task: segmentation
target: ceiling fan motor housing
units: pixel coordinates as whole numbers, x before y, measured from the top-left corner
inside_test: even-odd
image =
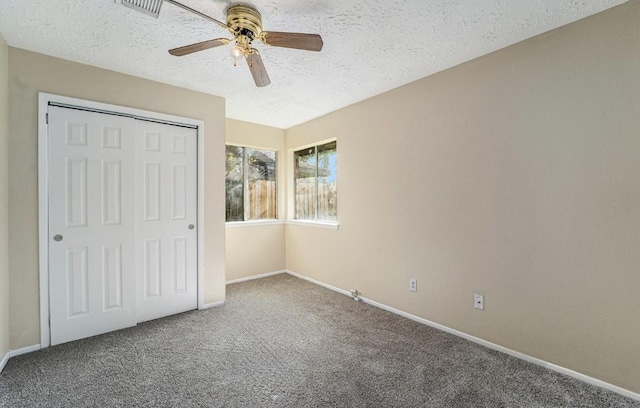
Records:
[[[251,41],[259,37],[262,31],[262,21],[260,13],[253,8],[242,5],[234,5],[229,8],[227,14],[227,24],[231,33],[235,36],[245,36]]]

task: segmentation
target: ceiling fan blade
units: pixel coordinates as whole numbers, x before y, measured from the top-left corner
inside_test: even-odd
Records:
[[[231,40],[223,38],[219,38],[217,39],[209,40],[185,46],[176,48],[169,50],[169,53],[174,56],[182,56],[196,52],[220,46],[228,44]]]
[[[246,57],[247,62],[255,83],[257,87],[263,87],[269,85],[271,82],[264,65],[260,55],[256,50],[252,49],[251,53],[249,53]]]
[[[321,51],[323,46],[323,41],[320,35],[316,34],[295,33],[281,32],[265,32],[263,31],[260,37],[265,44],[278,47],[292,48],[296,49],[314,51]]]

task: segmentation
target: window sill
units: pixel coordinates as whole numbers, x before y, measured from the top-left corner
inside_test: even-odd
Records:
[[[226,222],[225,225],[228,228],[257,227],[259,226],[280,225],[285,224],[284,220],[270,219],[268,220],[256,220],[242,221]]]
[[[340,225],[336,222],[325,222],[305,220],[287,220],[286,223],[288,225],[294,225],[307,226],[319,228],[338,230]]]

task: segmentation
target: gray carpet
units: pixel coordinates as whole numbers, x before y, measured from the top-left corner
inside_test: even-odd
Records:
[[[598,407],[640,407],[639,403],[403,318],[287,275],[278,276],[228,286],[227,303],[224,307],[186,313],[142,324],[137,327],[62,345],[11,359],[0,377],[0,407],[24,407]]]

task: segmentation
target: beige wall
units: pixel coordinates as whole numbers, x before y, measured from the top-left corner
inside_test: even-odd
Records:
[[[635,0],[608,11],[424,79],[286,131],[287,149],[330,137],[338,138],[339,231],[286,225],[287,269],[347,290],[356,287],[366,297],[441,324],[640,393],[640,272],[640,176],[640,2]],[[486,311],[473,309],[473,292],[485,294]],[[408,292],[409,276],[418,278],[418,293]]]
[[[14,349],[40,343],[38,251],[37,126],[38,92],[45,92],[203,120],[205,124],[205,214],[204,224],[205,272],[204,283],[206,304],[225,298],[224,247],[224,102],[221,98],[68,61],[9,47],[10,119],[9,205],[10,261],[10,346]]]
[[[9,125],[9,109],[8,102],[9,88],[8,81],[9,61],[8,46],[0,33],[0,361],[9,349],[9,272],[8,249],[8,150]]]
[[[285,270],[285,224],[269,225],[253,225],[249,224],[226,227],[226,277],[227,281],[238,279],[260,274]],[[285,166],[284,155],[285,131],[281,129],[229,119],[226,122],[226,142],[232,144],[278,150],[278,203],[279,217],[284,220],[285,186]]]

